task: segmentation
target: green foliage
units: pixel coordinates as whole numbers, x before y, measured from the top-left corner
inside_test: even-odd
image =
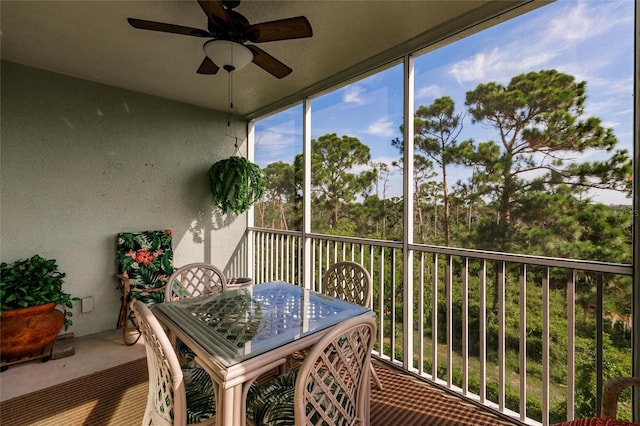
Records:
[[[257,225],[262,227],[269,226],[285,230],[294,229],[301,229],[302,219],[301,209],[302,203],[302,198],[300,194],[301,184],[296,177],[296,172],[293,165],[279,161],[268,165],[263,170],[265,181],[265,201],[261,201],[256,205],[255,214],[255,220]]]
[[[72,324],[71,317],[73,313],[66,308],[72,308],[72,300],[78,300],[62,290],[63,280],[66,274],[60,272],[55,259],[45,259],[36,254],[31,258],[19,260],[10,265],[4,262],[0,263],[0,311],[4,311],[41,305],[54,302],[63,307],[65,318],[65,331]]]
[[[234,156],[219,161],[211,166],[209,170],[209,177],[213,204],[217,207],[224,213],[231,211],[237,214],[244,212],[250,208],[255,202],[262,198],[264,191],[264,176],[262,171],[258,165],[249,161],[243,157]]]
[[[561,155],[555,154],[564,152],[583,153],[587,150],[612,151],[618,142],[612,131],[602,126],[599,118],[583,116],[586,97],[586,82],[576,82],[574,77],[554,70],[543,70],[514,76],[507,86],[494,82],[480,84],[466,95],[466,105],[474,121],[495,127],[498,140],[474,143],[474,148],[463,162],[479,170],[482,184],[476,188],[483,196],[491,198],[498,212],[498,223],[491,217],[478,230],[475,248],[481,248],[511,251],[520,240],[518,231],[522,222],[530,226],[536,222],[561,218],[562,214],[556,203],[541,203],[536,199],[566,185],[581,192],[590,187],[630,192],[626,181],[631,174],[631,160],[625,151],[617,151],[604,163],[564,163]],[[525,179],[535,169],[547,174],[532,180]],[[562,206],[568,206],[559,196],[554,198]],[[552,208],[554,215],[547,214]]]
[[[311,141],[311,169],[312,203],[317,209],[312,219],[312,227],[313,231],[328,229],[333,231],[339,228],[339,220],[342,215],[343,206],[353,202],[360,195],[366,195],[373,185],[377,175],[374,170],[367,170],[357,173],[353,173],[353,168],[362,165],[367,165],[370,159],[370,152],[369,147],[363,144],[358,138],[346,136],[339,137],[334,133],[324,135]],[[301,156],[296,156],[296,164],[300,164],[302,160]]]

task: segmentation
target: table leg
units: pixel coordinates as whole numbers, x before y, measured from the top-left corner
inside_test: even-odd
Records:
[[[234,399],[234,408],[233,406],[234,414],[234,420],[233,425],[241,425],[245,423],[243,419],[243,414],[245,411],[242,406],[243,400],[242,394],[243,388],[242,384],[233,387]]]
[[[240,424],[234,422],[234,417],[238,418],[235,414],[236,409],[235,406],[240,404],[234,404],[235,394],[235,388],[227,388],[229,389],[222,388],[220,395],[220,411],[218,412],[216,417],[218,418],[217,423],[220,426],[226,426]]]

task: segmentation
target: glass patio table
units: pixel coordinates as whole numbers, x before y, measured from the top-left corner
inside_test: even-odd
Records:
[[[333,326],[345,320],[361,315],[374,315],[371,309],[344,301],[283,282],[270,282],[243,288],[236,288],[212,295],[159,304],[153,307],[153,312],[172,337],[177,337],[193,351],[201,365],[209,372],[216,388],[216,421],[218,425],[245,425],[245,406],[248,387],[253,380],[262,374],[285,363],[287,355],[314,344]]]

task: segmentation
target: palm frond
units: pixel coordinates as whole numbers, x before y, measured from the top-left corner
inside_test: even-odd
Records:
[[[255,426],[270,426],[289,425],[293,424],[294,416],[294,395],[297,372],[293,371],[283,375],[279,376],[267,383],[256,387],[255,392],[250,392],[247,401],[247,413],[249,418],[254,422]]]

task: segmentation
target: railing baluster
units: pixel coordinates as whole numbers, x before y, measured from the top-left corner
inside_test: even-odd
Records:
[[[385,313],[386,308],[384,304],[384,293],[385,289],[384,280],[384,247],[381,247],[379,256],[380,260],[379,289],[379,300],[381,312],[381,319],[379,325],[379,342],[380,352],[382,356],[384,353],[384,322],[383,318]]]
[[[268,279],[269,281],[273,281],[273,265],[275,253],[275,238],[270,238],[269,241],[269,251],[268,272]]]
[[[418,329],[418,346],[419,350],[418,359],[418,373],[423,375],[424,369],[424,308],[425,310],[424,303],[424,252],[421,252],[419,262],[420,267],[419,278],[418,311],[418,322],[419,320]]]
[[[575,415],[574,411],[575,399],[575,302],[576,292],[575,281],[576,277],[575,270],[569,270],[567,281],[567,334],[568,338],[567,357],[567,420],[573,420]]]
[[[266,249],[265,240],[266,236],[265,234],[261,234],[260,251],[260,259],[261,263],[260,268],[260,282],[262,282],[266,281],[265,272],[264,267],[265,269],[265,258],[267,250]]]
[[[486,280],[487,260],[482,258],[481,263],[479,282],[480,289],[479,290],[480,303],[479,314],[480,315],[479,322],[480,348],[479,346],[480,368],[480,402],[485,404],[486,398],[486,363],[487,359],[486,350],[486,343],[487,339],[486,328],[486,314],[487,310],[486,303]]]
[[[603,301],[603,274],[599,272],[596,276],[596,311],[595,315],[596,327],[596,398],[597,416],[601,414],[602,391],[603,385],[603,335],[603,316],[604,312]]]
[[[526,361],[527,355],[527,344],[526,340],[527,332],[527,270],[526,265],[521,265],[519,282],[520,290],[519,302],[520,314],[520,331],[519,354],[520,382],[520,420],[525,422],[527,407],[527,365]]]
[[[432,307],[431,311],[432,319],[432,379],[437,382],[438,374],[437,372],[438,368],[438,253],[433,253],[432,278]]]
[[[287,237],[287,243],[286,248],[287,246],[286,259],[286,277],[285,281],[288,282],[295,282],[292,280],[291,269],[291,264],[290,259],[292,258],[291,255],[292,238],[291,237]]]
[[[462,270],[462,346],[462,391],[465,396],[468,392],[469,354],[469,350],[468,346],[469,340],[469,317],[468,313],[469,307],[469,294],[468,290],[469,266],[469,257],[465,257],[461,260],[463,261]]]
[[[331,243],[328,239],[325,243],[325,263],[327,266],[331,263],[330,256],[330,251]]]
[[[282,250],[282,242],[283,236],[278,236],[278,238],[276,238],[276,255],[274,265],[275,270],[275,274],[274,279],[279,279],[281,276],[281,272]]]
[[[391,272],[390,270],[391,278],[391,314],[390,337],[390,342],[391,348],[390,352],[391,360],[394,361],[396,360],[396,297],[396,285],[395,262],[395,251],[393,248],[391,251]]]
[[[285,251],[285,237],[284,235],[279,238],[279,245],[278,252],[279,250],[278,264],[278,268],[279,270],[277,275],[280,280],[284,279],[285,272],[284,263],[285,255],[284,257]]]
[[[542,422],[543,426],[549,426],[549,378],[550,374],[549,369],[549,343],[550,339],[549,328],[549,298],[550,276],[550,268],[546,266],[543,270],[542,289],[542,337],[542,357],[543,361],[542,372]]]
[[[452,288],[452,256],[445,256],[445,283],[446,317],[446,337],[447,341],[446,348],[447,353],[446,360],[447,369],[446,370],[446,379],[448,388],[452,386],[453,352],[453,328],[452,299],[453,301],[452,293],[453,289]]]
[[[506,309],[505,304],[506,262],[499,262],[498,265],[498,304],[498,361],[499,383],[498,403],[500,411],[504,411],[505,407],[505,334],[505,313]]]

